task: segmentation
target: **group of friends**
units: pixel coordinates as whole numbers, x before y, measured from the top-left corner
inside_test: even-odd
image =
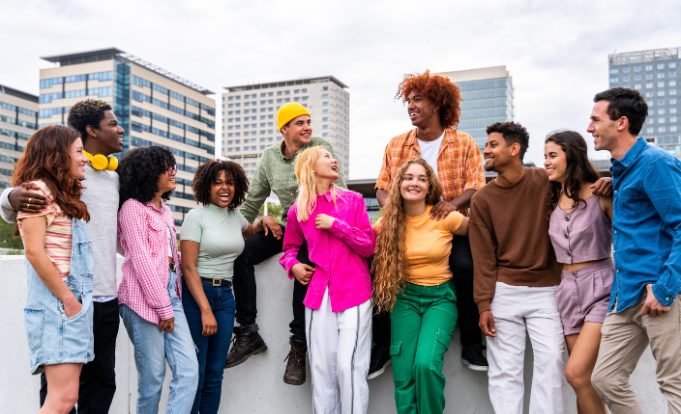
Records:
[[[647,345],[657,362],[657,382],[671,413],[681,413],[681,324],[681,162],[638,136],[649,109],[636,90],[616,88],[596,94],[588,128],[596,149],[611,152],[613,178],[600,178],[588,160],[586,140],[577,132],[563,129],[547,134],[544,169],[523,166],[530,135],[518,122],[490,124],[483,155],[470,135],[457,130],[461,99],[458,87],[444,77],[427,72],[405,76],[397,91],[415,128],[388,142],[376,185],[376,197],[384,212],[372,226],[362,196],[346,189],[332,146],[313,136],[310,112],[297,102],[283,104],[276,116],[282,142],[265,150],[250,183],[238,163],[211,159],[198,167],[192,185],[198,206],[185,216],[178,242],[172,213],[166,202],[175,188],[176,160],[170,151],[158,146],[131,149],[118,160],[113,155],[121,151],[124,133],[110,105],[98,100],[84,100],[71,107],[67,126],[44,126],[31,137],[0,202],[3,220],[17,223],[25,248],[28,289],[25,316],[31,372],[42,374],[41,413],[107,413],[115,391],[115,343],[121,319],[131,340],[138,374],[137,413],[157,413],[167,363],[171,371],[168,413],[218,413],[224,371],[267,349],[257,325],[255,265],[282,251],[279,261],[293,284],[291,335],[284,382],[295,385],[304,383],[309,359],[314,413],[367,413],[369,401],[368,378],[377,377],[391,360],[397,413],[442,413],[445,405],[444,355],[459,324],[462,362],[471,369],[488,372],[489,398],[495,413],[523,413],[525,343],[529,336],[534,358],[529,413],[563,413],[565,380],[574,388],[579,413],[643,413],[628,380]],[[280,221],[257,213],[271,192],[278,196],[284,211]],[[125,255],[120,286],[116,283],[116,251]],[[484,170],[497,172],[487,185]]]

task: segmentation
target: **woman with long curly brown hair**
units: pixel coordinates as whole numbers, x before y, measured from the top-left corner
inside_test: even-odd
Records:
[[[433,170],[424,159],[409,160],[399,169],[391,186],[383,217],[376,227],[378,233],[373,265],[375,274],[374,287],[375,305],[381,310],[391,310],[391,352],[395,389],[395,400],[398,413],[442,413],[445,403],[444,394],[445,378],[442,373],[443,355],[451,340],[457,321],[456,297],[451,283],[452,275],[448,262],[451,249],[453,235],[466,235],[468,219],[457,212],[452,212],[443,219],[435,220],[430,214],[432,207],[440,201],[441,189]]]
[[[30,183],[46,198],[48,204],[42,211],[31,213],[19,212],[17,218],[19,229],[25,250],[28,290],[25,310],[25,324],[29,346],[31,372],[35,374],[45,371],[49,391],[40,413],[54,412],[67,413],[72,409],[78,399],[79,377],[82,365],[93,359],[92,302],[92,289],[93,267],[91,242],[87,233],[84,220],[90,220],[87,208],[80,198],[82,187],[80,181],[85,178],[84,167],[88,160],[83,153],[83,144],[77,131],[66,126],[47,126],[32,134],[12,176],[12,186]]]

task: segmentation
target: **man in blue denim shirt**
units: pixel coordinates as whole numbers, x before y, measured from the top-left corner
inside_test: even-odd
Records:
[[[678,297],[681,292],[681,162],[660,148],[648,145],[643,137],[637,137],[648,113],[648,106],[638,91],[622,88],[614,88],[597,94],[587,131],[591,133],[597,150],[609,150],[612,157],[613,193],[613,242],[615,261],[615,276],[610,301],[610,310],[602,327],[602,339],[597,362],[592,377],[593,385],[613,413],[643,413],[629,384],[629,378],[648,342],[657,363],[657,381],[667,402],[669,413],[681,413],[681,308]]]

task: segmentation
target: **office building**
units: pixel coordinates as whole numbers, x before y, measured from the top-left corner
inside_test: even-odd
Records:
[[[514,94],[511,75],[504,66],[496,66],[482,68],[445,72],[440,74],[447,77],[459,87],[462,99],[461,106],[461,118],[457,129],[468,133],[474,138],[481,149],[484,147],[487,136],[486,131],[487,126],[496,122],[512,121],[514,117]]]
[[[222,125],[223,155],[241,164],[251,178],[262,152],[273,144],[280,144],[282,137],[276,126],[276,110],[284,103],[295,101],[307,107],[311,114],[313,129],[313,136],[323,138],[333,146],[345,176],[348,177],[349,167],[349,94],[347,86],[332,76],[320,77],[265,83],[224,87],[223,98],[223,121]]]
[[[0,189],[6,188],[13,173],[17,161],[24,149],[28,139],[37,128],[38,122],[38,97],[0,84]]]
[[[177,187],[168,204],[173,211],[176,225],[181,224],[185,213],[197,205],[193,200],[191,183],[198,165],[215,157],[215,101],[210,96],[213,92],[135,56],[118,49],[112,48],[86,52],[44,57],[43,59],[59,66],[40,70],[40,102],[39,121],[41,125],[66,123],[70,107],[78,101],[88,98],[98,98],[111,103],[121,125],[125,130],[123,152],[136,147],[158,145],[171,149],[177,161]]]
[[[649,106],[649,113],[641,133],[648,141],[653,143],[681,158],[681,91],[681,48],[666,48],[613,54],[609,55],[609,87],[623,87],[635,89],[641,92]]]

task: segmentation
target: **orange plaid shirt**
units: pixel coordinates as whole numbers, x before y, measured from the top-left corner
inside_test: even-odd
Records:
[[[458,131],[452,128],[446,128],[444,137],[440,146],[437,159],[438,177],[443,190],[443,196],[446,201],[450,201],[469,189],[479,189],[486,184],[482,156],[474,139],[467,133]],[[388,191],[391,183],[398,169],[405,161],[422,157],[416,136],[416,128],[406,133],[396,136],[386,145],[382,166],[374,188]]]

